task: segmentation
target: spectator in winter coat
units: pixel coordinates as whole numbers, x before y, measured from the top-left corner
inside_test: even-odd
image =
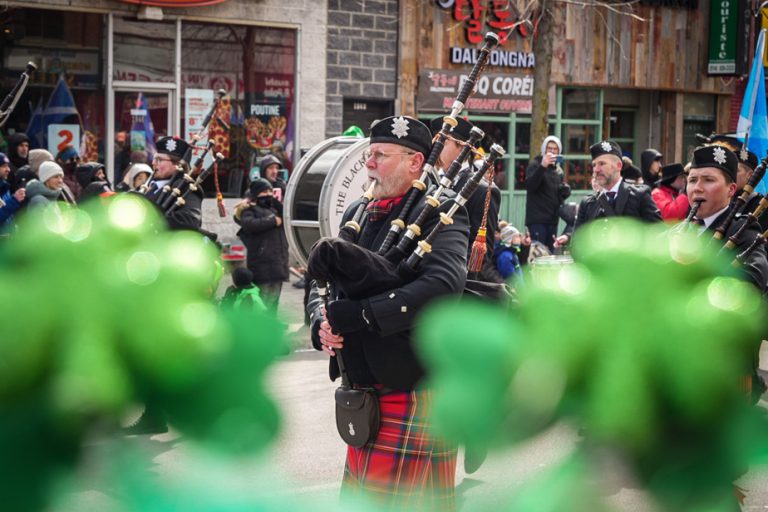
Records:
[[[261,159],[260,163],[261,173],[261,177],[266,179],[270,184],[272,188],[274,196],[279,202],[283,202],[286,186],[285,181],[279,176],[279,172],[283,165],[279,158],[271,154],[268,154]]]
[[[61,167],[55,162],[43,162],[39,169],[39,179],[31,181],[27,183],[26,192],[28,203],[30,209],[35,209],[54,204],[56,212],[60,212],[58,204],[59,200],[65,200],[62,194],[64,173]]]
[[[641,171],[644,184],[651,188],[655,187],[660,176],[660,170],[662,166],[662,155],[657,149],[649,148],[642,152],[640,157],[641,163]]]
[[[105,168],[103,164],[96,162],[88,162],[80,164],[76,167],[75,175],[78,183],[82,190],[80,200],[84,201],[92,197],[96,197],[106,192],[111,194],[112,190],[111,185],[106,176],[105,172]]]
[[[686,177],[684,172],[684,168],[680,163],[667,164],[661,168],[661,179],[657,182],[658,186],[652,190],[652,198],[660,210],[663,220],[670,221],[683,220],[687,215],[689,208],[688,199],[685,192],[686,184]]]
[[[547,136],[541,144],[541,155],[534,158],[526,170],[525,187],[527,191],[526,208],[526,225],[531,234],[531,238],[544,244],[553,251],[558,221],[558,210],[563,201],[570,195],[570,188],[564,181],[564,173],[559,164],[562,147],[561,141],[556,136]]]
[[[263,178],[258,178],[251,183],[247,199],[235,208],[235,222],[242,227],[237,233],[247,249],[247,267],[253,274],[253,283],[260,287],[262,300],[270,311],[276,312],[283,281],[287,280],[289,275],[288,264],[288,249],[286,236],[282,225],[283,215],[282,204],[274,197],[271,183]]]
[[[501,230],[501,239],[497,244],[494,251],[494,260],[499,273],[507,282],[511,279],[521,283],[522,277],[522,266],[527,260],[530,243],[529,239],[527,246],[524,243],[523,235],[515,227],[508,225]]]
[[[80,162],[80,157],[76,149],[73,146],[69,145],[57,153],[55,161],[61,166],[64,172],[64,181],[66,185],[73,194],[76,200],[79,200],[81,195],[82,189],[75,176],[77,167]]]
[[[261,299],[259,288],[253,284],[253,273],[245,267],[236,267],[232,273],[232,278],[233,284],[227,288],[220,304],[223,307],[231,307],[236,310],[245,312],[266,311],[266,307]]]
[[[30,148],[30,139],[25,133],[17,132],[7,137],[8,149],[7,156],[10,162],[10,172],[8,180],[12,187],[14,186],[16,172],[22,167],[28,165],[28,159]]]
[[[7,179],[10,173],[10,159],[4,154],[0,152],[0,236],[7,236],[12,233],[14,226],[13,218],[15,213],[20,209],[26,196],[26,191],[23,187],[12,193]]]
[[[129,167],[121,182],[116,185],[115,189],[120,192],[133,191],[139,190],[143,184],[147,182],[151,178],[153,171],[151,167],[145,163],[135,163]]]

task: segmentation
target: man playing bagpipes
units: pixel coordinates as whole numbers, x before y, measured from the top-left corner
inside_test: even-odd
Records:
[[[162,189],[166,186],[170,186],[172,180],[178,171],[189,172],[189,162],[184,160],[189,148],[189,144],[181,138],[175,137],[164,137],[156,142],[157,152],[152,161],[154,172],[146,195],[148,199],[155,201],[163,197],[169,197],[168,202],[170,202],[170,194]],[[203,195],[201,189],[196,189],[185,197],[185,203],[169,212],[164,212],[169,228],[173,230],[184,229],[199,231],[202,225],[202,207]]]
[[[330,376],[334,381],[340,374],[336,350],[343,352],[343,367],[355,387],[375,388],[380,416],[378,435],[360,448],[348,447],[341,495],[363,492],[378,501],[397,506],[434,506],[442,510],[453,510],[456,448],[434,437],[430,425],[430,393],[419,386],[425,371],[412,346],[411,330],[421,308],[439,296],[460,295],[465,284],[469,228],[466,210],[460,207],[431,243],[431,251],[426,254],[414,273],[399,285],[380,290],[378,272],[367,269],[366,253],[373,260],[394,221],[407,204],[404,198],[421,174],[423,165],[432,148],[432,138],[428,126],[409,116],[385,118],[373,126],[366,162],[369,178],[376,181],[371,200],[359,222],[360,230],[354,244],[365,249],[356,260],[344,265],[360,271],[361,278],[356,292],[336,288],[337,298],[329,302],[324,315],[316,288],[311,295],[308,306],[312,321],[312,340],[314,347],[330,354]],[[444,197],[423,223],[421,233],[430,233],[449,203]],[[342,224],[346,223],[358,209],[359,201],[347,209]],[[416,206],[406,217],[407,224],[413,223],[422,209]],[[419,189],[415,204],[422,205],[429,190]]]
[[[496,231],[498,226],[498,216],[501,200],[501,194],[499,189],[493,182],[483,179],[474,194],[470,197],[465,205],[469,217],[470,227],[468,261],[472,260],[471,254],[473,244],[485,244],[486,250],[482,259],[469,269],[472,278],[483,281],[496,282],[503,281],[495,270],[495,266],[493,262],[494,240],[493,235]],[[470,139],[470,132],[473,126],[470,122],[462,118],[456,118],[457,124],[450,132],[450,138],[446,141],[437,163],[439,169],[444,172],[459,154],[462,144],[467,144]],[[473,169],[470,165],[475,158],[470,157],[469,161],[465,163],[454,180],[454,190],[460,190],[470,177]],[[443,122],[443,117],[436,117],[430,121],[430,128],[434,137],[440,132]]]

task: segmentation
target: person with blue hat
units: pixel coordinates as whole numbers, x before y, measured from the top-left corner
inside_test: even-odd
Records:
[[[25,188],[20,188],[11,194],[10,186],[8,179],[11,171],[10,160],[6,154],[0,152],[0,236],[6,237],[12,233],[14,226],[13,218],[15,213],[20,209],[26,196],[26,192]]]

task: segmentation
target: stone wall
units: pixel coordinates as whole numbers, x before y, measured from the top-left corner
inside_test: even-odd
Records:
[[[341,135],[342,129],[343,98],[374,99],[394,99],[396,95],[397,73],[398,0],[328,0],[327,81],[326,121],[325,126],[326,137]]]

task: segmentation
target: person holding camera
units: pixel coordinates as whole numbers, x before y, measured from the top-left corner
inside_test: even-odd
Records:
[[[247,267],[253,274],[253,283],[259,287],[262,300],[268,311],[276,315],[283,281],[287,280],[289,275],[288,264],[288,245],[283,226],[283,204],[274,197],[272,184],[266,178],[259,178],[251,182],[247,198],[235,207],[234,220],[240,227],[237,235],[247,249]]]
[[[527,168],[524,185],[527,191],[526,212],[525,223],[531,235],[532,240],[540,242],[546,245],[553,252],[559,217],[559,207],[569,197],[571,192],[570,188],[565,182],[565,175],[561,167],[562,161],[562,144],[559,138],[555,136],[547,136],[541,144],[541,155],[535,157]]]

